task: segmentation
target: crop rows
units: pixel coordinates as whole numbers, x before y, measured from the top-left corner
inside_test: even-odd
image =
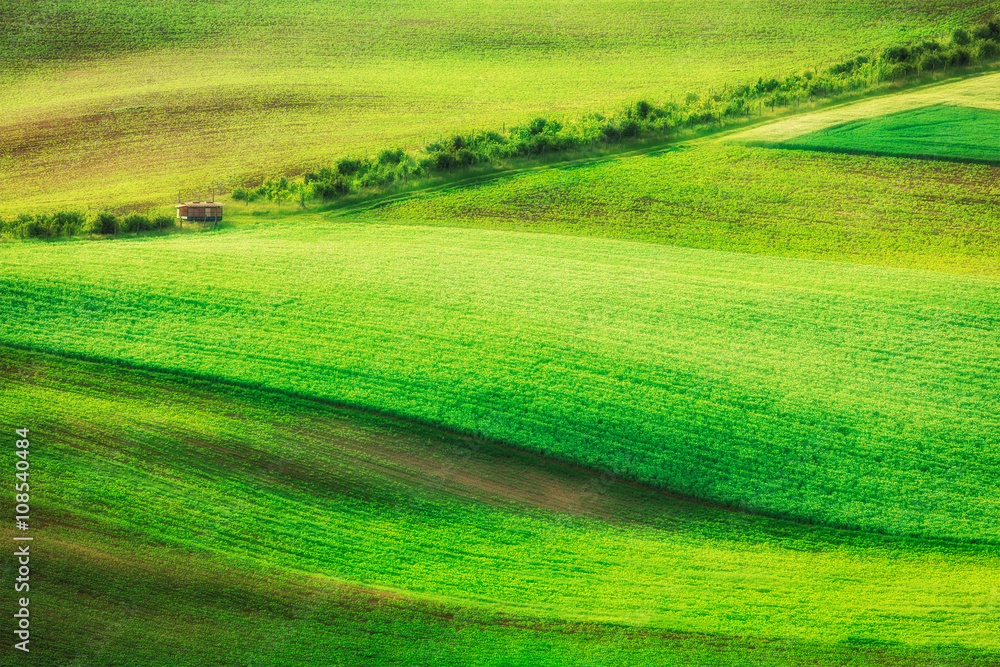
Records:
[[[682,493],[772,515],[893,533],[995,541],[998,412],[997,283],[990,279],[730,254],[590,239],[433,228],[341,224],[304,218],[295,224],[216,236],[2,248],[3,342],[266,386],[370,408],[485,436]]]

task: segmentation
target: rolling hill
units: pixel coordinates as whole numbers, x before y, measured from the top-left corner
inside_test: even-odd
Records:
[[[1000,240],[994,136],[998,73],[962,71],[961,81],[859,92],[861,99],[800,114],[791,105],[774,121],[656,144],[657,139],[554,164],[528,158],[501,173],[476,168],[391,192],[354,195],[332,204],[227,203],[222,226],[0,242],[0,465],[30,488],[32,653],[0,650],[25,665],[630,665],[943,665],[999,665],[1000,542]],[[346,2],[0,1],[0,215],[70,208],[162,207],[177,197],[473,130],[611,110],[640,98],[667,100],[824,66],[912,40],[943,36],[995,16],[996,3],[716,2]]]
[[[497,129],[538,116],[606,112],[643,97],[664,100],[818,66],[901,41],[950,34],[953,29],[985,21],[997,8],[996,3],[897,1],[876,8],[862,2],[706,2],[574,2],[523,0],[501,3],[437,2],[403,3],[228,0],[210,3],[152,0],[124,4],[79,0],[61,2],[7,0],[0,5],[6,28],[0,34],[0,166],[6,177],[0,185],[0,215],[68,207],[156,206],[214,188],[394,146],[411,147],[447,134],[481,128]]]

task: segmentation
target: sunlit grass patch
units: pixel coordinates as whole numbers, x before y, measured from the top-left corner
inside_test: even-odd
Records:
[[[0,245],[0,304],[6,313],[0,333],[4,342],[290,391],[399,415],[490,438],[702,499],[806,521],[961,540],[998,541],[994,471],[998,425],[997,281],[989,278],[690,249],[583,237],[345,222],[304,216],[251,229],[103,242],[24,243]]]

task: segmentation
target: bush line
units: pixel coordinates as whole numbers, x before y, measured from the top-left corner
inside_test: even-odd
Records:
[[[333,166],[303,173],[301,181],[290,183],[286,177],[266,180],[257,188],[236,187],[231,195],[234,200],[249,202],[261,199],[280,203],[295,196],[304,208],[307,198],[326,202],[414,179],[445,175],[456,170],[516,158],[567,153],[600,145],[619,144],[631,139],[676,137],[681,131],[723,125],[770,110],[857,91],[890,80],[894,83],[912,75],[947,73],[948,68],[990,64],[1000,57],[1000,23],[994,20],[973,30],[956,29],[947,45],[933,40],[890,47],[874,57],[861,55],[832,66],[821,72],[806,71],[781,78],[758,78],[757,83],[740,85],[704,96],[689,92],[682,101],[657,105],[644,100],[628,104],[610,117],[594,112],[568,122],[540,117],[502,132],[483,131],[432,142],[412,154],[399,148],[383,150],[372,158],[342,158]]]
[[[28,239],[33,238],[52,239],[62,237],[70,237],[84,233],[116,236],[120,233],[138,233],[144,231],[161,231],[174,227],[175,219],[162,214],[151,218],[145,215],[133,213],[122,216],[108,212],[101,212],[92,217],[76,211],[62,211],[50,214],[23,214],[7,220],[0,218],[0,232],[6,238]]]

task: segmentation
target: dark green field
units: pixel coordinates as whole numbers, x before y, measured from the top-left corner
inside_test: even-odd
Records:
[[[924,108],[846,123],[780,143],[779,147],[860,154],[888,155],[915,158],[937,158],[967,162],[1000,163],[1000,111],[993,109],[981,109],[970,107],[937,105]]]
[[[998,335],[1000,284],[990,278],[749,255],[582,237],[350,222],[301,215],[266,228],[99,243],[80,241],[41,247],[23,243],[0,246],[1,340],[18,345],[272,388],[395,414],[505,442],[699,498],[779,516],[909,535],[998,542],[997,495],[991,481],[998,462],[1000,351],[993,343]]]

